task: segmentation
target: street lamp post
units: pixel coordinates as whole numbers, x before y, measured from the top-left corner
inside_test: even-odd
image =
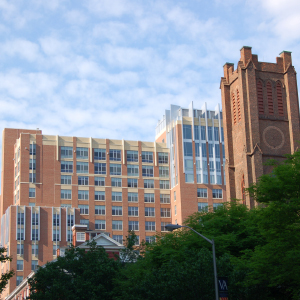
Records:
[[[164,227],[169,231],[172,231],[183,227],[188,228],[193,231],[204,239],[212,245],[213,259],[214,274],[215,292],[215,299],[218,300],[219,300],[218,290],[217,275],[216,259],[215,250],[215,244],[213,239],[211,240],[207,238],[192,228],[188,226],[184,225],[181,225],[169,224]]]

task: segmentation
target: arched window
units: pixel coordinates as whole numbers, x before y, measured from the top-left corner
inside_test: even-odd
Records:
[[[233,112],[233,116],[234,124],[238,123],[237,122],[236,111],[236,108],[235,95],[236,94],[232,93],[232,98]]]
[[[279,82],[277,82],[276,87],[277,98],[278,108],[278,112],[279,116],[284,116],[283,105],[282,88],[281,83]]]
[[[264,114],[264,110],[263,95],[263,86],[261,81],[258,81],[257,84],[257,94],[258,106],[258,110],[259,114]]]
[[[272,86],[270,82],[268,80],[267,85],[267,92],[268,108],[269,114],[272,115],[274,114],[273,100],[272,91]]]
[[[239,91],[237,88],[237,103],[238,117],[238,122],[242,121],[241,120],[241,109],[240,100]]]

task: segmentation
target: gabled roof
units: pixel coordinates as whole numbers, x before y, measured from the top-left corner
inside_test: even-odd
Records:
[[[109,250],[119,250],[124,248],[124,246],[118,242],[108,236],[104,233],[103,233],[96,235],[94,238],[87,242],[85,242],[77,247],[82,248],[89,248],[88,243],[89,242],[95,241],[97,245],[98,246],[102,246],[104,249]]]

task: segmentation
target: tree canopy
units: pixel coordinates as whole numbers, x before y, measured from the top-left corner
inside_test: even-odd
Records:
[[[12,270],[4,273],[2,273],[0,280],[0,295],[6,286],[10,278],[14,275],[14,271]],[[3,263],[7,262],[12,260],[13,259],[6,254],[7,249],[2,247],[0,249],[0,262]]]

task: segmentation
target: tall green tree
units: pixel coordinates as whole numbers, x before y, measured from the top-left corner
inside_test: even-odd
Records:
[[[6,286],[10,278],[14,275],[14,271],[12,270],[10,271],[8,271],[2,274],[0,280],[0,295]],[[2,247],[1,249],[0,247],[0,262],[3,263],[10,261],[12,261],[12,258],[7,255],[7,249]]]

